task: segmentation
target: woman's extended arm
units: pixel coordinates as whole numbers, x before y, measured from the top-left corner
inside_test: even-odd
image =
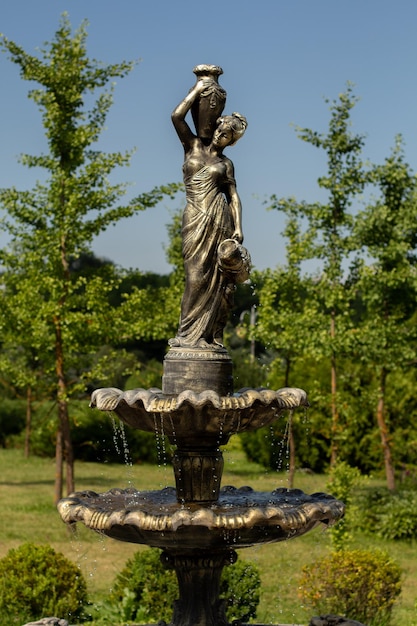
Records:
[[[234,232],[233,230],[232,238],[241,243],[243,242],[242,219],[242,208],[240,198],[237,191],[234,175],[234,169],[233,164],[228,158],[226,161],[226,166],[228,181],[227,190],[226,194],[233,222]]]
[[[234,231],[232,235],[232,239],[234,239],[240,243],[244,242],[243,241],[242,220],[242,210],[240,198],[236,190],[236,186],[231,186],[233,187],[229,190],[230,200],[229,206],[231,210],[234,227]]]

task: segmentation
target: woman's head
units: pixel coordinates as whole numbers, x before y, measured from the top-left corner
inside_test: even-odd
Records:
[[[215,130],[215,135],[219,136],[220,133],[227,142],[225,145],[234,145],[243,135],[247,126],[247,121],[245,117],[238,113],[234,112],[232,115],[224,116],[218,118],[216,132]]]

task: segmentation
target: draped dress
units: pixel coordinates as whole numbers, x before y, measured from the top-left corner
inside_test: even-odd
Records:
[[[233,292],[235,287],[230,278],[220,271],[217,256],[218,246],[226,239],[230,239],[234,231],[234,225],[231,210],[224,192],[230,184],[235,185],[235,180],[228,174],[226,160],[220,158],[214,162],[197,169],[190,159],[184,163],[184,179],[187,203],[183,214],[182,233],[182,240],[185,275],[185,287],[181,307],[180,323],[176,340],[182,346],[207,347],[222,344],[222,336],[228,313],[233,303]]]

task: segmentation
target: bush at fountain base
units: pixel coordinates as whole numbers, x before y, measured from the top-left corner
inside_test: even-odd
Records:
[[[323,615],[332,613],[345,616],[371,626],[387,626],[390,622],[393,606],[401,591],[401,571],[398,565],[389,558],[384,552],[363,550],[334,551],[327,557],[317,562],[303,567],[303,574],[300,580],[299,591],[300,596],[307,606],[315,612]]]
[[[175,572],[164,568],[160,560],[160,550],[154,549],[138,552],[127,562],[124,568],[116,578],[114,585],[110,602],[106,607],[98,607],[98,614],[103,615],[103,610],[107,610],[111,613],[118,612],[118,616],[123,620],[134,620],[141,623],[151,623],[163,620],[169,623],[173,613],[173,603],[178,597],[178,586]],[[247,561],[240,561],[223,569],[220,586],[220,597],[226,599],[226,615],[229,622],[236,620],[247,621],[256,617],[256,611],[259,603],[260,583],[260,576],[255,565]]]
[[[29,621],[38,620],[47,615],[58,615],[72,620],[80,614],[87,601],[86,583],[78,567],[60,553],[56,552],[48,545],[37,545],[30,543],[26,543],[15,549],[10,550],[4,558],[0,559],[0,626],[9,626],[13,624],[22,624]]]

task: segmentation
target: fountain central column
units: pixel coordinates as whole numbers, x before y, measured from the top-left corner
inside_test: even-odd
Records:
[[[226,550],[197,555],[175,555],[162,552],[161,559],[167,569],[175,569],[179,587],[179,598],[174,604],[174,612],[172,621],[170,626],[228,626],[225,610],[225,601],[219,599],[221,573],[224,566],[232,564],[237,560],[237,553],[227,548]]]
[[[177,498],[179,502],[186,503],[196,502],[209,504],[218,500],[224,464],[223,455],[218,447],[202,448],[195,447],[189,448],[182,447],[177,449],[174,454],[172,460],[176,484]]]

